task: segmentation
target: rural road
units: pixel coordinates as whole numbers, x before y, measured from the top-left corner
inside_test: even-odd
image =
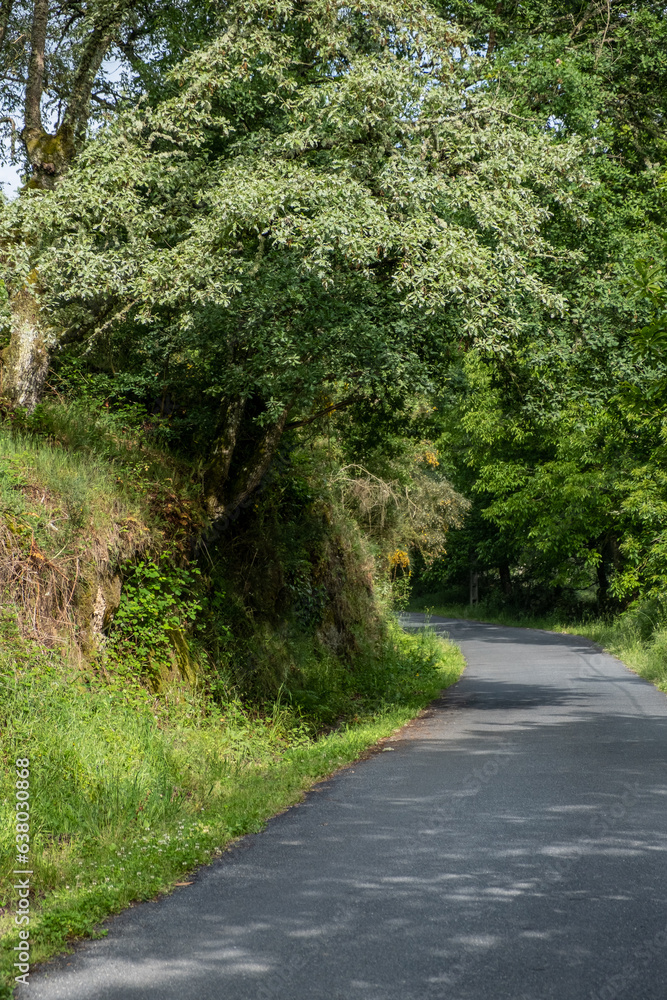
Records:
[[[462,678],[424,717],[397,734],[387,748],[319,785],[301,805],[271,820],[263,833],[246,837],[216,863],[200,870],[193,885],[159,901],[136,906],[109,922],[109,936],[37,970],[19,996],[31,1000],[545,1000],[664,1000],[667,995],[667,697],[579,637],[434,618],[431,623],[460,645],[469,664]],[[424,616],[406,615],[405,627],[420,627]]]

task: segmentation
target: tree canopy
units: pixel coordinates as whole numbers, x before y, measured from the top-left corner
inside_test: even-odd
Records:
[[[556,209],[580,225],[581,147],[515,113],[511,101],[474,84],[480,72],[458,29],[421,3],[409,6],[380,2],[354,8],[314,1],[227,4],[215,39],[170,70],[167,81],[177,92],[124,112],[96,134],[52,192],[28,194],[4,213],[3,242],[15,289],[30,280],[58,344],[84,340],[85,348],[131,361],[125,376],[153,391],[168,391],[184,405],[209,400],[212,428],[205,443],[216,455],[208,473],[212,511],[222,517],[257,485],[284,430],[362,400],[403,399],[430,391],[457,341],[475,342],[500,353],[524,325],[526,309],[558,313],[564,302],[545,277],[545,262],[573,256],[553,246],[544,225]],[[234,450],[244,421],[256,443],[235,471]]]
[[[662,298],[648,287],[664,241],[664,127],[667,74],[665,14],[657,4],[573,3],[569,5],[315,0],[234,0],[228,3],[130,6],[102,4],[48,15],[39,108],[77,139],[63,166],[1,209],[0,240],[12,334],[5,365],[9,396],[32,406],[48,366],[69,386],[82,376],[110,400],[130,399],[168,415],[170,445],[201,456],[209,514],[221,525],[258,490],[286,435],[333,418],[347,463],[374,475],[400,439],[416,434],[438,442],[443,468],[474,506],[443,558],[429,567],[425,578],[460,584],[472,565],[487,574],[489,586],[523,601],[594,593],[597,603],[622,602],[663,587],[663,425]],[[29,107],[34,38],[4,85],[5,108]],[[39,4],[3,6],[4,23],[35,25]],[[119,81],[110,80],[103,61],[115,53],[126,62]],[[19,387],[26,370],[37,371],[29,391]],[[76,96],[85,75],[86,100]],[[83,68],[96,38],[95,59]]]
[[[26,162],[33,186],[49,187],[65,169],[94,127],[108,119],[110,114],[146,95],[162,92],[164,71],[184,54],[183,42],[193,45],[212,27],[212,3],[168,2],[161,0],[138,3],[125,0],[91,0],[84,4],[68,0],[55,6],[47,0],[2,0],[0,7],[0,121],[10,142],[4,146],[4,156]]]
[[[475,349],[456,363],[441,398],[443,442],[448,441],[455,480],[475,497],[475,510],[460,537],[460,549],[442,578],[464,581],[471,563],[486,576],[487,593],[494,590],[515,601],[544,606],[593,600],[602,608],[624,606],[629,601],[664,593],[665,569],[663,453],[664,427],[664,358],[660,350],[659,266],[665,229],[664,148],[666,22],[658,5],[588,4],[553,12],[546,6],[527,18],[503,4],[505,20],[498,24],[491,73],[501,93],[512,94],[523,114],[543,123],[549,117],[563,137],[578,137],[586,149],[582,165],[592,182],[581,195],[590,224],[576,229],[568,218],[555,215],[548,228],[557,247],[577,248],[578,266],[549,266],[547,274],[568,303],[561,316],[538,318],[501,359]],[[652,279],[659,298],[647,293]]]

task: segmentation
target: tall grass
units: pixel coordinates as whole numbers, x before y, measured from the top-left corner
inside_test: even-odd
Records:
[[[104,532],[121,521],[140,517],[140,506],[137,498],[124,489],[117,474],[103,459],[66,450],[54,443],[28,435],[11,433],[6,425],[0,424],[0,514],[18,520],[19,527],[30,531],[43,551],[53,556],[66,552],[85,528],[85,544],[90,542],[89,532]]]
[[[113,482],[115,492],[130,493],[135,496],[149,492],[157,486],[183,494],[196,495],[200,477],[191,463],[160,446],[150,417],[141,406],[129,405],[109,410],[102,403],[91,400],[69,401],[45,400],[26,421],[25,432],[36,441],[50,441],[60,453],[71,454],[81,467],[101,462],[107,470],[114,469]]]
[[[462,670],[461,654],[431,634],[408,636],[392,625],[369,585],[370,562],[357,529],[330,508],[324,518],[304,476],[289,478],[289,487],[269,483],[234,535],[235,548],[214,553],[203,571],[188,562],[191,540],[200,534],[203,516],[195,468],[151,444],[139,412],[109,414],[97,407],[47,403],[19,428],[0,424],[0,800],[0,911],[2,1000],[9,996],[16,928],[13,923],[13,763],[18,757],[30,759],[33,960],[40,961],[133,900],[150,898],[223,849],[232,837],[260,828],[266,818],[298,800],[306,788],[409,720]],[[98,588],[104,584],[122,603],[105,635],[89,635]],[[280,569],[272,575],[253,567],[256,563]],[[50,632],[37,626],[51,619]]]

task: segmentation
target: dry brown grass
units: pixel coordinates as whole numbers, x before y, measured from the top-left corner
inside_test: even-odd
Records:
[[[355,517],[370,537],[380,541],[386,549],[418,550],[427,565],[445,553],[447,534],[450,528],[461,526],[464,516],[470,505],[434,467],[438,464],[431,451],[415,453],[408,477],[398,475],[394,478],[380,478],[358,464],[351,464],[341,467],[334,481],[339,490],[343,507]]]
[[[125,561],[140,556],[159,540],[159,531],[147,524],[140,505],[123,489],[116,474],[98,457],[72,453],[43,440],[12,434],[8,428],[0,428],[0,600],[17,608],[21,633],[50,647],[63,642],[86,652],[108,621],[120,598],[119,566]]]

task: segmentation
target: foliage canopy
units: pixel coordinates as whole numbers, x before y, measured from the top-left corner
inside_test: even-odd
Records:
[[[545,262],[574,258],[570,248],[554,248],[544,225],[556,209],[584,224],[577,198],[586,181],[579,168],[581,146],[514,113],[512,101],[475,84],[480,72],[459,31],[423,3],[395,4],[382,0],[353,7],[324,1],[263,3],[247,0],[226,5],[215,40],[180,63],[167,77],[178,91],[155,104],[143,104],[120,115],[91,141],[53,192],[27,194],[3,214],[2,240],[15,288],[29,280],[61,343],[83,339],[87,351],[107,352],[115,372],[130,355],[128,378],[143,383],[143,394],[168,391],[183,405],[206,400],[212,430],[201,438],[217,457],[208,476],[212,509],[219,518],[252,492],[285,429],[362,400],[403,399],[430,390],[458,341],[473,341],[501,354],[523,326],[527,306],[556,315],[564,302],[546,279]],[[254,453],[234,465],[239,434],[255,439]]]

